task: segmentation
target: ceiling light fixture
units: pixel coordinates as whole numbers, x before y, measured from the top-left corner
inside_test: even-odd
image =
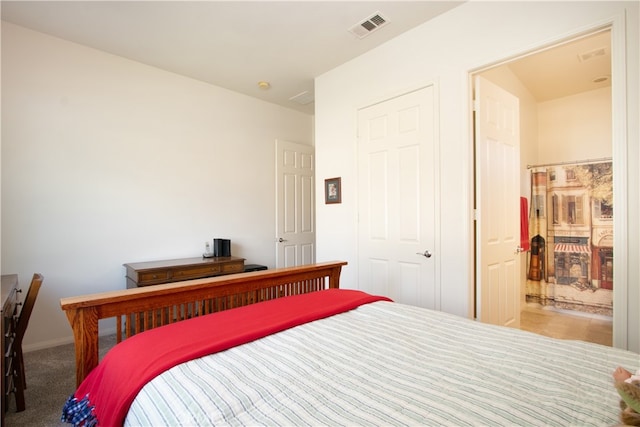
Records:
[[[271,89],[270,88],[271,86],[269,82],[265,81],[259,81],[257,84],[260,89],[265,90]]]

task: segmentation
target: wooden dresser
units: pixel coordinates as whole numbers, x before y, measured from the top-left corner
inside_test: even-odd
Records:
[[[15,334],[15,328],[17,324],[16,319],[18,304],[18,277],[15,275],[1,275],[1,282],[2,322],[2,344],[3,354],[1,358],[2,362],[2,376],[3,408],[1,412],[1,425],[4,426],[5,411],[7,410],[10,395],[14,390],[13,377],[14,350],[13,346]]]
[[[144,286],[154,285],[186,280],[202,278],[244,272],[244,258],[232,257],[217,257],[209,258],[199,257],[197,258],[192,258],[145,262],[124,264],[126,271],[126,276],[127,288],[134,288]]]

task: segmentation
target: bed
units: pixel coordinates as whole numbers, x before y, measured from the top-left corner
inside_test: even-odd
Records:
[[[557,340],[513,329],[484,324],[449,314],[396,303],[387,298],[339,288],[337,276],[344,263],[329,263],[272,272],[268,279],[250,272],[239,281],[249,283],[253,297],[236,309],[185,317],[161,327],[150,327],[124,338],[83,379],[65,407],[66,421],[80,425],[98,419],[98,425],[152,426],[267,425],[454,425],[601,426],[619,423],[619,400],[610,375],[617,365],[634,371],[640,366],[640,354],[586,342]],[[313,286],[291,284],[291,276],[321,269],[330,269],[312,280]],[[267,281],[278,289],[273,298],[255,298],[256,292]],[[219,279],[207,284],[185,282],[180,289],[196,286],[215,287],[226,280]],[[130,330],[132,324],[122,323],[123,330]]]

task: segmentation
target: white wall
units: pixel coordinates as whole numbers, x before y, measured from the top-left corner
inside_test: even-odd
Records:
[[[613,22],[619,25],[626,22],[626,48],[627,100],[621,115],[626,136],[619,135],[621,148],[629,153],[628,191],[624,188],[629,210],[620,217],[639,218],[638,172],[640,160],[637,147],[639,134],[638,113],[639,40],[638,36],[639,8],[637,2],[469,2],[323,75],[316,79],[316,152],[318,193],[324,177],[342,176],[343,200],[342,205],[317,205],[317,259],[344,259],[350,263],[343,271],[342,285],[357,287],[357,255],[356,154],[357,150],[356,109],[432,82],[436,84],[439,94],[440,195],[441,241],[435,252],[434,262],[440,262],[441,309],[464,316],[471,314],[473,301],[472,240],[472,153],[470,119],[469,72],[516,56]],[[629,331],[622,345],[640,351],[640,323],[638,315],[640,304],[640,269],[634,264],[624,268],[623,275],[628,284]],[[636,225],[630,224],[627,251],[630,260],[638,259],[638,244],[640,233]],[[614,39],[619,36],[621,27],[614,28]]]
[[[566,161],[575,161],[602,158],[612,156],[611,130],[612,126],[611,97],[611,86],[541,103],[538,106],[539,128],[538,163],[554,163]]]
[[[201,256],[205,241],[220,237],[232,239],[232,255],[244,257],[250,262],[275,267],[275,139],[282,139],[310,144],[313,138],[313,117],[158,69],[12,25],[2,23],[2,274],[17,273],[24,288],[35,271],[46,277],[25,340],[25,350],[71,341],[71,330],[58,302],[61,297],[125,288],[123,263],[140,261]]]

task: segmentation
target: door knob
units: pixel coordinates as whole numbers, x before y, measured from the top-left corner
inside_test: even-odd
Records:
[[[415,254],[421,255],[427,258],[430,258],[432,255],[430,251],[429,250],[425,250],[423,253],[419,252],[418,252]]]
[[[524,250],[521,246],[517,246],[515,253],[518,254],[524,252]]]
[[[283,243],[281,242],[285,242],[288,241],[282,238],[280,238],[279,237],[278,242]]]

